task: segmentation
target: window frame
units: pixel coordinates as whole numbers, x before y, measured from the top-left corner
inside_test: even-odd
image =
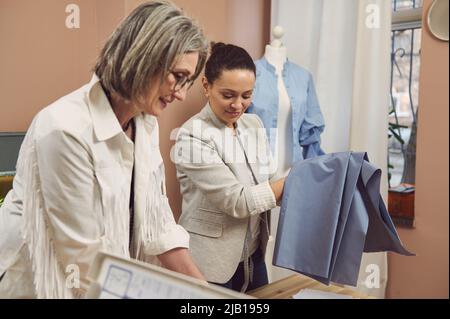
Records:
[[[392,219],[396,225],[409,228],[413,228],[414,226],[415,208],[414,207],[415,191],[411,193],[400,193],[389,190],[388,199],[388,206]],[[422,7],[397,10],[392,9],[391,32],[408,30],[413,29],[422,29],[423,21],[422,17],[423,11]],[[397,211],[394,213],[390,212],[392,211]]]

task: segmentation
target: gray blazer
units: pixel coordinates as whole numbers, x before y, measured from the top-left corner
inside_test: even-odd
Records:
[[[261,248],[265,253],[270,227],[270,210],[276,206],[276,201],[268,181],[273,175],[276,169],[271,157],[265,130],[259,117],[253,114],[243,114],[237,122],[237,136],[233,136],[231,129],[227,127],[215,116],[208,103],[200,112],[184,123],[177,135],[174,156],[181,193],[183,197],[182,212],[179,222],[190,234],[190,251],[196,263],[209,282],[225,283],[233,276],[241,259],[247,234],[250,216],[260,214],[261,219],[260,228]],[[239,156],[243,152],[236,152],[232,145],[236,146],[236,137],[241,142],[245,151],[245,158]]]

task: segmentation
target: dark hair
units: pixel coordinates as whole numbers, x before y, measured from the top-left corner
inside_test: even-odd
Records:
[[[206,63],[205,72],[205,76],[208,82],[211,84],[221,76],[222,71],[227,70],[234,70],[239,69],[252,71],[256,76],[256,68],[252,58],[245,49],[231,44],[225,44],[221,42],[211,44],[211,54]]]

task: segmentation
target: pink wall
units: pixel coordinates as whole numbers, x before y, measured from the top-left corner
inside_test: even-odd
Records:
[[[415,257],[403,257],[393,254],[389,254],[389,277],[387,293],[387,298],[449,298],[449,292],[449,119],[449,43],[440,41],[433,37],[424,24],[422,35],[419,105],[417,152],[416,165],[416,189],[415,208],[416,221],[414,229],[398,229],[399,235],[408,248],[418,255]],[[423,22],[427,21],[426,15],[432,0],[425,0]]]
[[[2,99],[0,106],[0,131],[25,131],[28,127],[33,116],[41,109],[55,100],[79,87],[90,80],[91,70],[103,42],[114,28],[123,16],[124,5],[122,0],[41,0],[37,1],[23,0],[1,0],[0,5],[0,95]],[[66,18],[69,14],[65,12],[66,6],[71,3],[79,5],[80,11],[80,29],[68,29],[65,24]]]

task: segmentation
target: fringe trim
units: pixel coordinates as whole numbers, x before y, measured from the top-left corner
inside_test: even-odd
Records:
[[[126,185],[121,188],[121,194],[110,196],[111,203],[105,206],[109,208],[109,209],[103,213],[103,220],[105,229],[104,242],[104,247],[107,252],[128,258],[130,257],[129,246],[129,231],[130,233],[129,225],[130,221],[129,208]]]
[[[45,218],[45,214],[39,180],[39,173],[34,142],[32,140],[28,147],[29,154],[24,159],[26,162],[22,164],[26,171],[24,180],[25,182],[25,194],[23,206],[24,223],[23,235],[28,247],[34,276],[34,282],[37,298],[54,299],[64,299],[78,297],[82,297],[82,292],[69,289],[66,284],[66,277],[60,264],[57,260],[53,243],[50,237],[47,222]]]
[[[150,243],[155,241],[166,228],[167,224],[174,221],[170,220],[168,215],[163,212],[167,210],[171,211],[166,193],[164,173],[164,166],[162,163],[159,168],[150,173],[149,190],[147,197],[146,208],[142,216],[135,216],[136,221],[135,232],[136,235],[134,240],[136,249],[135,253],[136,259],[158,265],[162,265],[161,264],[156,256],[150,256],[145,254],[145,247]]]
[[[58,261],[52,238],[41,189],[35,141],[31,132],[34,126],[33,122],[20,150],[21,154],[17,166],[24,174],[24,191],[23,214],[24,222],[22,226],[22,235],[28,247],[34,279],[33,281],[37,298],[54,299],[83,298],[86,292],[81,288],[68,288],[63,265]],[[107,211],[103,211],[103,220],[105,232],[102,245],[105,251],[127,257],[130,257],[129,246],[129,224],[130,220],[126,184],[121,189],[121,194],[109,194],[108,198],[111,202]]]
[[[34,282],[37,298],[54,299],[83,298],[86,292],[80,288],[69,288],[66,284],[66,278],[63,265],[58,261],[48,225],[39,179],[39,173],[34,142],[29,145],[29,154],[25,157],[27,162],[22,164],[26,170],[25,186],[24,213],[24,224],[23,235],[29,250],[32,268],[34,275]],[[103,240],[103,247],[108,252],[122,256],[129,257],[129,249],[128,245],[129,241],[129,208],[126,199],[126,189],[122,188],[120,196],[110,196],[111,205],[109,210],[104,212],[103,220],[105,228],[105,234]]]

